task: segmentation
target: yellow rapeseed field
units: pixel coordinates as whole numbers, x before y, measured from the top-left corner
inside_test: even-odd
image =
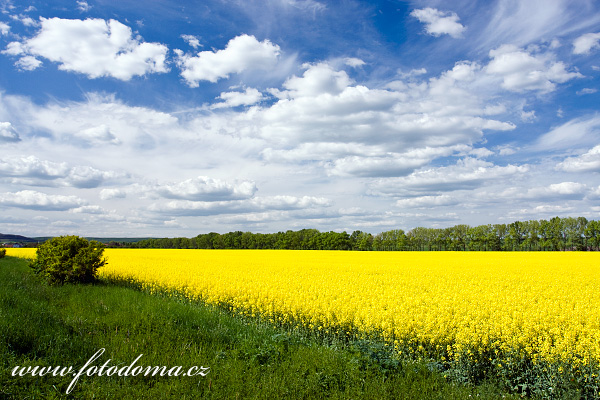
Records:
[[[190,298],[226,307],[237,312],[259,317],[276,324],[297,325],[323,334],[380,335],[399,351],[445,360],[470,359],[474,362],[491,361],[500,369],[511,367],[507,363],[524,356],[536,363],[560,366],[560,373],[567,366],[577,370],[600,363],[600,254],[587,252],[368,252],[249,250],[162,250],[106,249],[108,264],[99,271],[101,276],[124,278],[139,282],[148,290],[175,290]],[[24,255],[26,250],[8,249],[8,255]]]

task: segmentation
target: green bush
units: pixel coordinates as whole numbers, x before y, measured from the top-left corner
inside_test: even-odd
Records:
[[[61,236],[50,239],[38,247],[36,254],[36,258],[30,263],[30,267],[38,274],[42,275],[50,284],[77,283],[86,283],[94,281],[98,269],[107,263],[103,257],[104,245],[96,241],[88,241],[87,239],[76,236]]]
[[[3,258],[4,257],[6,253],[6,249],[2,248],[0,248],[0,258]]]

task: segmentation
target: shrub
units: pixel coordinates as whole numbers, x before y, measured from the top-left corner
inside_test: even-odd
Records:
[[[39,246],[36,252],[36,258],[30,263],[30,267],[38,274],[42,275],[50,284],[77,283],[85,283],[94,281],[98,269],[107,263],[103,257],[104,245],[96,241],[88,241],[87,239],[76,236],[59,236],[51,239]]]
[[[4,257],[6,253],[6,249],[2,248],[0,248],[0,258],[3,258]]]

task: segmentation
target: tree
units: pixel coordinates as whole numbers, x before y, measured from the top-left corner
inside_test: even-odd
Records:
[[[78,283],[87,283],[95,280],[97,269],[105,265],[107,260],[103,258],[104,245],[96,241],[88,241],[87,239],[76,236],[59,236],[51,239],[39,246],[36,252],[36,258],[29,264],[35,273],[41,275],[51,284]]]

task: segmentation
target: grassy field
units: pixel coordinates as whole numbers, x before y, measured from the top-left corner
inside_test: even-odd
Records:
[[[222,310],[105,283],[51,287],[42,283],[28,269],[25,260],[8,257],[0,260],[0,399],[102,399],[106,398],[151,399],[185,399],[204,398],[227,399],[263,398],[426,399],[511,398],[492,383],[484,383],[476,387],[453,384],[423,363],[399,362],[381,345],[365,342],[329,343],[255,321],[233,316]],[[69,394],[65,394],[74,377],[70,376],[11,376],[16,366],[72,366],[76,372],[102,347],[107,351],[92,364],[99,367],[110,359],[110,365],[121,367],[130,365],[139,355],[144,354],[135,365],[181,367],[202,366],[211,368],[206,376],[101,376],[81,376]]]

